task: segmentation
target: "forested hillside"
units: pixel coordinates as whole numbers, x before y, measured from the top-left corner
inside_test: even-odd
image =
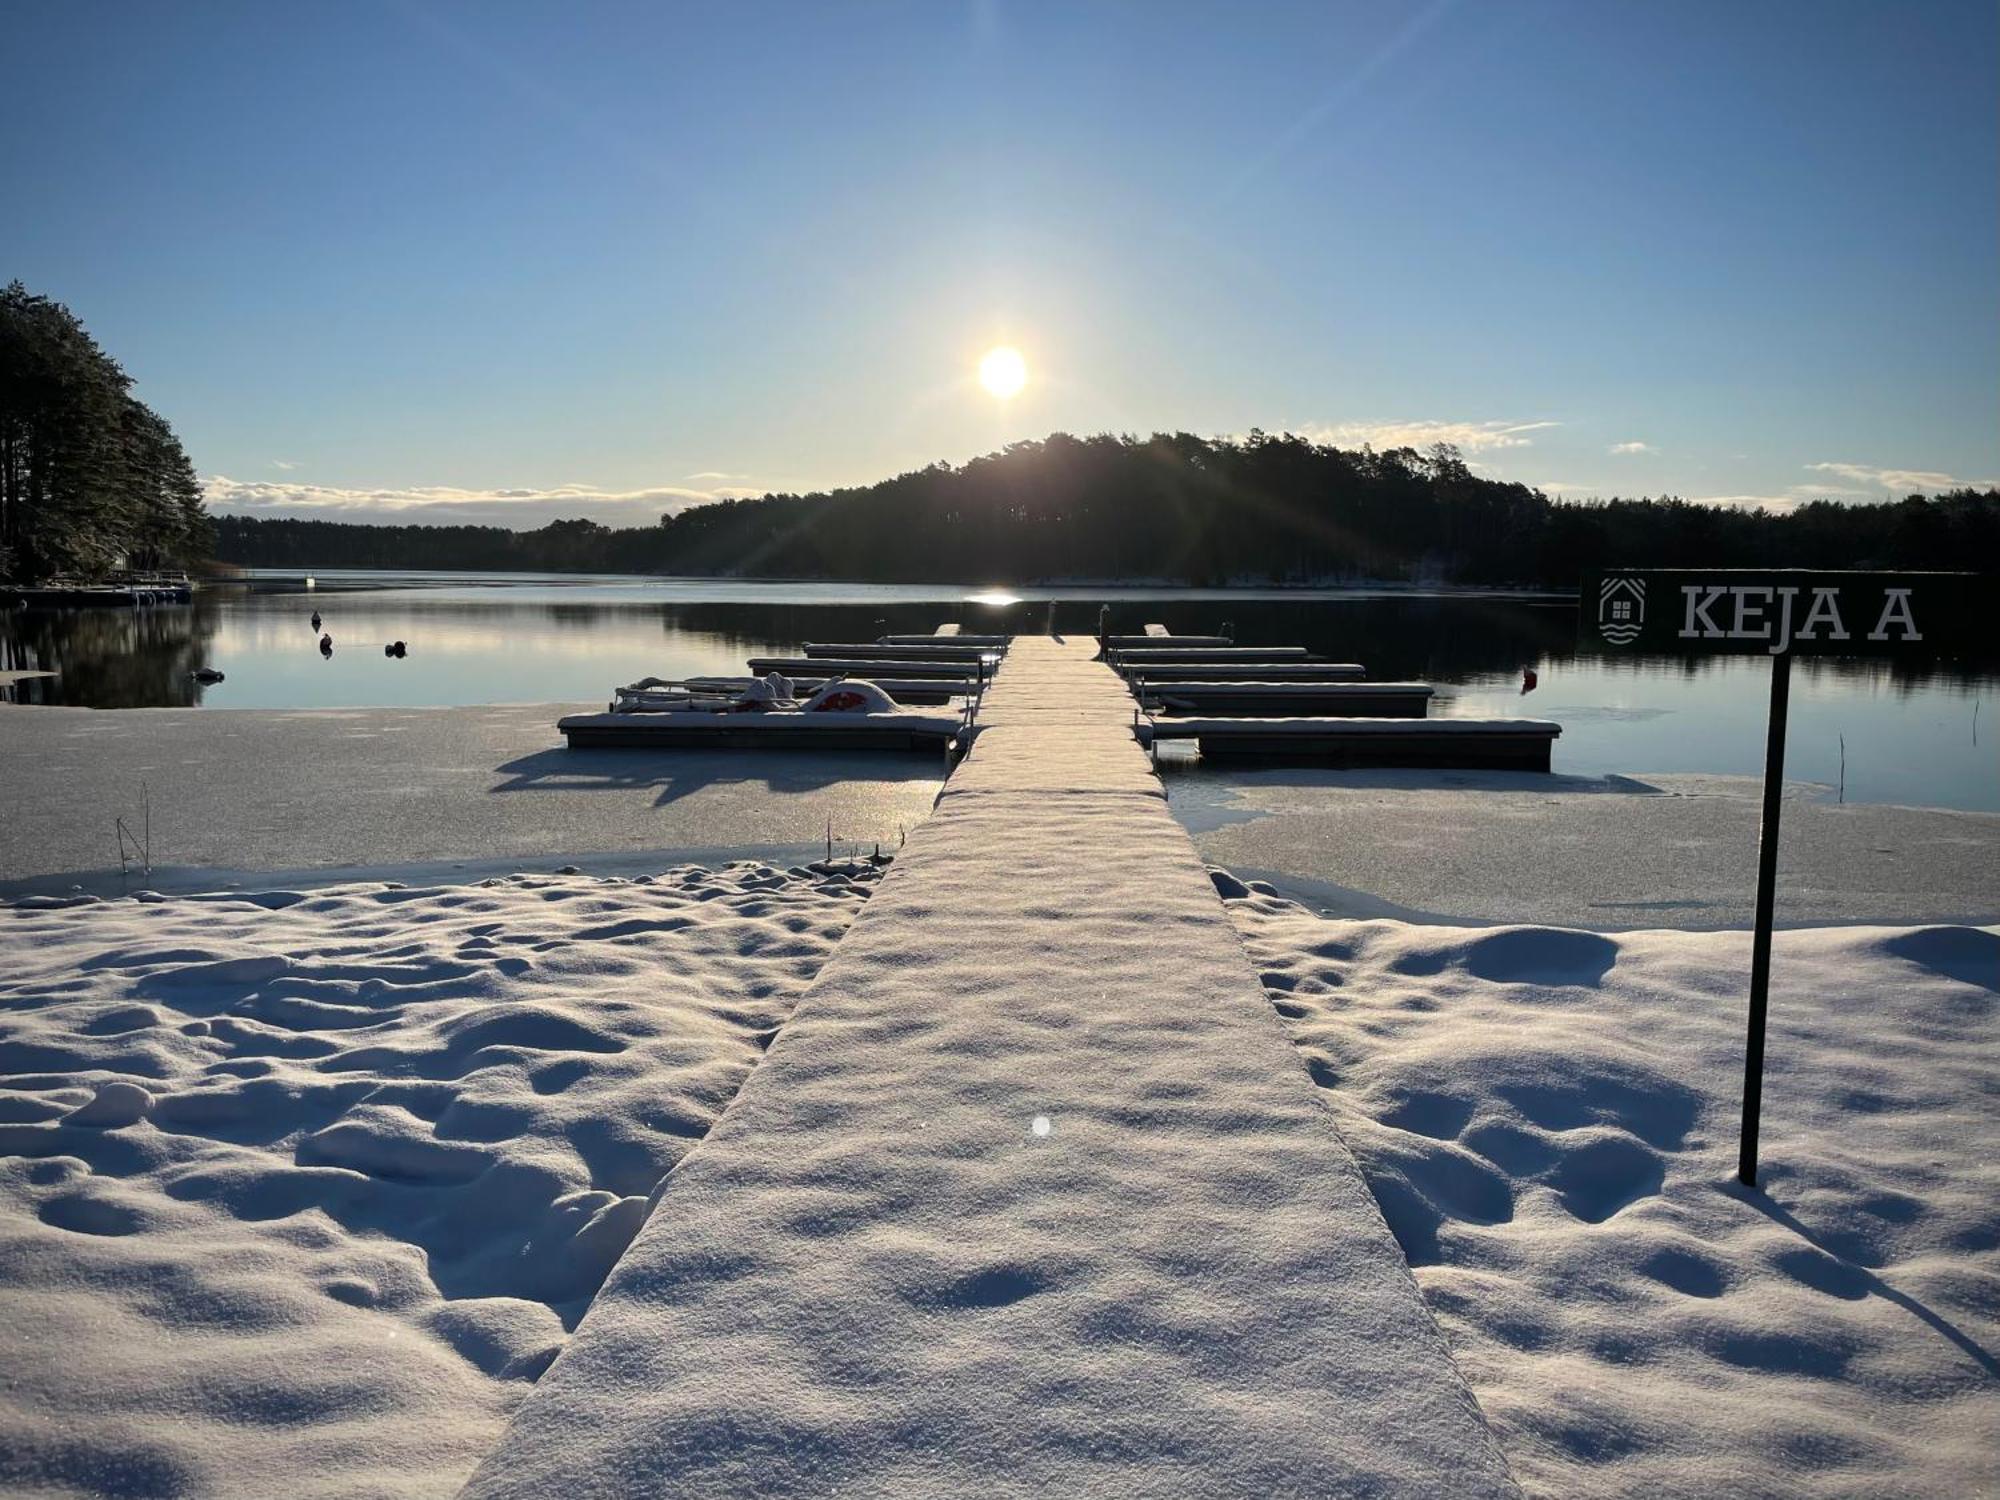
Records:
[[[15,282],[0,291],[0,579],[37,580],[61,573],[95,576],[119,567],[153,568],[206,557],[212,542],[196,473],[168,423],[130,394],[131,380],[65,307]]]
[[[1564,503],[1523,485],[1478,477],[1453,449],[1344,450],[1294,437],[1253,434],[1241,441],[1160,434],[1148,438],[1053,435],[954,467],[941,464],[859,488],[699,505],[647,527],[613,529],[576,519],[521,533],[494,527],[370,526],[317,521],[227,517],[218,520],[218,556],[234,563],[286,567],[399,567],[645,572],[894,581],[1164,580],[1188,584],[1352,578],[1573,586],[1582,571],[1601,564],[1947,568],[1988,567],[2000,552],[2000,490],[1861,506],[1814,502],[1781,514],[1665,498]]]

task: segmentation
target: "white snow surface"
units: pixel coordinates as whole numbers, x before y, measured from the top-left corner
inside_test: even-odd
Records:
[[[789,712],[719,714],[703,710],[670,710],[641,713],[602,713],[567,715],[558,721],[557,728],[668,729],[688,728],[765,734],[774,736],[809,735],[830,729],[889,728],[950,737],[964,722],[958,715],[937,713],[913,708],[898,708],[887,711],[849,714]]]
[[[12,1496],[440,1496],[455,1493],[630,1240],[656,1187],[730,1100],[861,904],[866,882],[744,863],[618,880],[532,874],[429,889],[376,882],[301,893],[29,901],[0,911],[0,1491]]]
[[[1090,648],[1018,639],[989,696],[970,754],[721,1123],[679,1168],[576,1334],[467,1487],[477,1500],[670,1494],[743,1496],[1498,1497],[1515,1493],[1498,1450],[1338,1132],[1264,998],[1207,877],[1123,721],[1131,700]]]
[[[1527,719],[1484,719],[1462,718],[1421,719],[1319,716],[1203,718],[1189,715],[1163,719],[1161,726],[1183,735],[1243,733],[1305,735],[1420,736],[1474,737],[1504,735],[1544,735],[1552,738],[1560,735],[1560,726],[1550,721]]]
[[[1759,1191],[1735,1184],[1749,939],[1745,931],[1597,933],[1526,925],[1473,929],[1331,919],[1214,872],[1278,1011],[1340,1124],[1525,1489],[1547,1497],[1932,1497],[2000,1494],[2000,1031],[2000,927],[1802,929],[1776,935]]]
[[[941,779],[941,753],[794,750],[772,755],[697,749],[569,749],[554,729],[564,705],[491,705],[464,709],[300,710],[8,708],[0,712],[0,894],[65,893],[78,884],[101,895],[122,894],[113,817],[141,831],[140,787],[150,789],[151,884],[159,888],[211,887],[246,870],[291,872],[264,885],[379,877],[389,867],[431,866],[431,878],[464,883],[456,864],[490,873],[643,857],[656,869],[685,860],[715,866],[751,855],[788,867],[814,857],[830,819],[835,838],[894,846],[900,827],[913,826],[929,811]]]
[[[309,891],[33,900],[0,909],[0,1491],[11,1496],[435,1496],[523,1497],[645,1494],[1505,1495],[1516,1477],[1536,1496],[1904,1497],[2000,1493],[2000,1121],[1994,1063],[2000,927],[1842,927],[1778,935],[1761,1192],[1733,1184],[1748,935],[1333,920],[1195,861],[1132,737],[1123,686],[1079,653],[1028,641],[988,694],[988,728],[851,932],[866,885],[751,863],[620,880],[544,874],[420,888],[379,880]]]

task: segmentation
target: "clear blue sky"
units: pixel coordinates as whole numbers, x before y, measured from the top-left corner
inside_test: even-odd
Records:
[[[1357,443],[1454,437],[1487,472],[1575,493],[1860,498],[2000,475],[2000,18],[1992,0],[1906,4],[1468,0],[1402,4],[940,3],[771,4],[65,3],[10,8],[8,85],[0,93],[0,272],[69,303],[180,432],[218,503],[371,518],[649,519],[685,494],[858,482],[1053,431],[1298,429]],[[1024,351],[1030,384],[1002,403],[971,378],[980,353],[1001,342]]]

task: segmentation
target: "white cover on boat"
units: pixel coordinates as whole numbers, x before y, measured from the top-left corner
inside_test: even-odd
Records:
[[[792,683],[777,672],[770,672],[759,678],[751,679],[731,707],[751,710],[792,705]]]

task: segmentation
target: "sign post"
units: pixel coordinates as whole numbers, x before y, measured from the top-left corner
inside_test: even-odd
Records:
[[[1791,664],[1794,655],[1921,657],[1956,654],[1993,635],[1992,626],[1980,629],[1975,592],[1983,582],[1990,591],[1994,582],[1974,574],[1620,569],[1586,575],[1580,592],[1579,639],[1584,645],[1620,654],[1761,654],[1771,658],[1770,706],[1761,811],[1738,1177],[1746,1187],[1756,1183],[1772,936]]]
[[[1748,1021],[1739,1152],[1738,1180],[1746,1186],[1755,1186],[1761,1105],[1775,891],[1788,711],[1791,655],[1787,651],[1772,657],[1767,742],[1760,825],[1756,899],[1754,909]]]

